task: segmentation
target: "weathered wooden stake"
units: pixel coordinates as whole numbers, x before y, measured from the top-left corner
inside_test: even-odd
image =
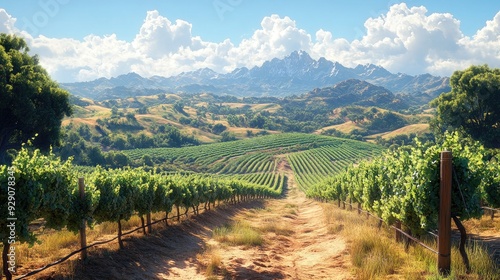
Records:
[[[118,236],[119,248],[122,249],[124,248],[124,245],[122,239],[122,232],[121,219],[118,219]]]
[[[81,248],[85,248],[87,246],[86,239],[86,223],[85,219],[82,219],[80,226],[80,238]],[[82,201],[85,199],[85,187],[84,178],[79,178],[78,180],[79,192],[79,196]],[[85,249],[81,251],[81,259],[84,260],[87,258],[87,250]]]
[[[148,212],[146,217],[147,225],[148,233],[151,234],[152,232],[151,218],[151,214],[152,213]]]
[[[440,202],[439,209],[438,232],[438,269],[441,274],[445,275],[449,275],[451,263],[451,196],[452,174],[452,153],[449,151],[443,151],[441,154],[440,177]]]
[[[396,242],[401,242],[402,240],[401,225],[401,221],[397,220],[399,221],[396,221],[395,225],[396,231],[395,229],[395,234]]]

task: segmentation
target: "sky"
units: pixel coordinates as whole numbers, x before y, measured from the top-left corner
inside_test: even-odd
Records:
[[[375,0],[331,1],[265,0],[108,0],[104,1],[90,0],[0,0],[0,32],[16,34],[25,38],[33,54],[39,55],[41,64],[57,82],[85,81],[135,72],[145,77],[157,76],[169,76],[206,67],[221,73],[227,73],[239,67],[255,67],[273,58],[282,58],[296,50],[304,50],[316,59],[323,57],[350,67],[370,63],[379,65],[395,73],[420,74],[429,73],[440,76],[449,76],[456,70],[464,69],[473,64],[487,64],[493,67],[500,67],[500,1],[399,1]]]

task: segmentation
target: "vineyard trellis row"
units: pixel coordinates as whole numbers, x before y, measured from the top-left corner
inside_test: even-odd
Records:
[[[273,152],[283,154],[291,152],[301,151],[321,147],[328,147],[332,150],[346,150],[350,157],[353,157],[369,153],[375,150],[380,151],[382,148],[373,144],[363,143],[347,139],[343,139],[326,136],[296,133],[287,133],[283,134],[270,135],[237,141],[179,148],[158,148],[127,150],[123,152],[134,161],[140,160],[145,155],[149,155],[154,161],[161,162],[168,162],[172,164],[186,164],[203,166],[203,171],[213,173],[236,173],[234,165],[242,165],[248,160],[253,157],[266,157],[271,158]]]
[[[79,253],[81,254],[81,259],[86,259],[87,255],[87,249],[100,245],[106,244],[117,240],[121,241],[124,236],[134,233],[134,232],[142,230],[144,235],[152,233],[152,225],[164,222],[168,225],[168,220],[178,219],[178,217],[168,217],[168,214],[165,218],[154,221],[148,220],[148,223],[146,225],[142,220],[142,225],[136,228],[120,234],[108,240],[95,242],[87,246],[86,239],[86,221],[83,221],[80,228],[80,249],[72,252],[58,260],[57,260],[38,269],[33,270],[27,273],[16,278],[17,279],[24,279],[39,273],[55,265],[61,264],[63,262],[67,260],[71,257]],[[85,197],[85,187],[84,178],[79,178],[79,192],[81,198]],[[240,201],[237,199],[230,199],[225,202],[233,203],[237,203],[245,201],[255,197],[242,196]],[[191,214],[196,215],[200,213],[196,211],[192,211]],[[210,208],[205,208],[205,210],[210,210]],[[213,207],[216,207],[214,203]],[[147,234],[146,231],[146,226],[147,228]]]
[[[319,183],[327,177],[342,171],[346,169],[352,162],[347,159],[355,159],[371,157],[379,154],[379,150],[362,150],[364,149],[354,150],[352,146],[342,145],[334,147],[330,145],[294,153],[287,156],[300,188],[305,192],[308,188],[308,187]]]
[[[461,233],[460,252],[467,268],[468,261],[464,246],[466,239],[466,233],[461,221],[473,218],[478,218],[482,215],[481,202],[482,198],[489,206],[498,207],[497,201],[489,198],[498,198],[500,191],[499,177],[500,167],[496,162],[486,162],[486,151],[479,143],[463,137],[456,133],[446,133],[439,144],[423,144],[417,141],[416,145],[412,147],[403,147],[394,151],[387,151],[380,157],[368,162],[362,162],[355,166],[349,167],[345,172],[329,178],[322,182],[309,188],[307,192],[307,196],[329,201],[346,200],[362,205],[362,208],[373,213],[390,225],[400,222],[406,226],[408,233],[419,236],[438,229],[440,176],[440,151],[449,150],[453,152],[453,167],[450,177],[452,182],[451,203],[451,216]]]
[[[123,247],[122,239],[121,221],[128,220],[133,214],[139,214],[144,228],[144,216],[154,212],[163,212],[167,216],[174,206],[177,210],[177,219],[180,220],[180,208],[186,209],[184,215],[188,215],[188,209],[198,214],[200,205],[207,209],[219,202],[235,202],[254,198],[277,197],[282,194],[282,187],[276,189],[232,178],[218,178],[213,176],[188,174],[184,175],[177,174],[169,175],[148,172],[140,168],[107,170],[99,167],[93,172],[85,175],[85,196],[81,198],[77,182],[77,173],[70,161],[63,162],[52,154],[46,156],[41,154],[39,150],[32,152],[23,148],[16,157],[11,165],[16,167],[10,176],[8,166],[0,166],[0,182],[1,188],[0,199],[3,205],[7,205],[7,184],[10,177],[14,177],[17,185],[15,207],[16,225],[13,230],[18,242],[34,243],[37,239],[29,229],[30,222],[40,218],[44,219],[46,228],[60,229],[64,227],[73,232],[79,232],[83,219],[86,223],[117,222],[119,247]],[[5,252],[9,251],[10,245],[7,237],[12,234],[7,226],[9,214],[6,207],[1,207],[0,212],[2,219],[0,223],[0,237],[3,241],[3,261],[4,275],[10,276]]]

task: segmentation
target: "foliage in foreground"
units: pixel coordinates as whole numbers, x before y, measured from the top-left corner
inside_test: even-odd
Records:
[[[81,221],[86,219],[87,223],[118,222],[118,235],[121,235],[121,220],[127,220],[136,212],[142,217],[153,212],[162,212],[168,214],[175,205],[178,214],[181,207],[187,210],[191,208],[196,214],[200,205],[209,208],[218,201],[239,200],[243,198],[274,197],[281,195],[282,188],[272,189],[259,185],[232,179],[224,179],[201,175],[167,175],[148,172],[140,168],[107,170],[98,167],[94,172],[85,175],[85,198],[81,199],[79,195],[77,173],[70,161],[63,162],[52,154],[44,155],[38,150],[31,152],[24,147],[14,160],[11,166],[0,165],[0,201],[2,205],[9,206],[0,208],[0,237],[4,246],[3,266],[5,275],[9,275],[7,268],[7,253],[10,247],[9,236],[15,236],[17,242],[33,244],[37,239],[29,229],[29,224],[37,219],[43,218],[46,222],[45,227],[58,229],[65,227],[74,232],[78,231]],[[15,225],[11,230],[8,218],[16,218]]]

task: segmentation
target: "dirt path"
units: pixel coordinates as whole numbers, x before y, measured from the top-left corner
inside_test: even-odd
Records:
[[[348,267],[349,263],[345,243],[340,237],[329,234],[323,214],[323,208],[314,201],[307,199],[303,192],[298,191],[294,181],[293,174],[286,161],[280,161],[279,170],[286,173],[288,180],[288,191],[286,199],[266,201],[264,209],[257,211],[249,211],[238,214],[234,219],[247,222],[254,228],[260,228],[264,233],[264,243],[261,247],[228,246],[211,239],[207,243],[213,248],[219,248],[217,254],[222,258],[222,265],[231,279],[353,279]]]
[[[129,237],[125,241],[125,249],[121,250],[112,247],[94,249],[85,265],[75,261],[67,263],[56,270],[48,271],[36,277],[46,279],[176,279],[207,279],[207,263],[216,258],[218,262],[215,275],[209,279],[355,279],[350,273],[348,255],[345,243],[340,237],[328,233],[322,207],[314,201],[307,199],[302,191],[298,191],[294,181],[293,174],[286,161],[282,161],[278,168],[288,176],[288,190],[285,198],[273,200],[248,202],[233,206],[227,206],[203,213],[180,224],[166,229],[158,228],[153,235]],[[218,242],[213,237],[213,229],[237,221],[243,221],[260,232],[264,240],[261,246],[237,246]]]

